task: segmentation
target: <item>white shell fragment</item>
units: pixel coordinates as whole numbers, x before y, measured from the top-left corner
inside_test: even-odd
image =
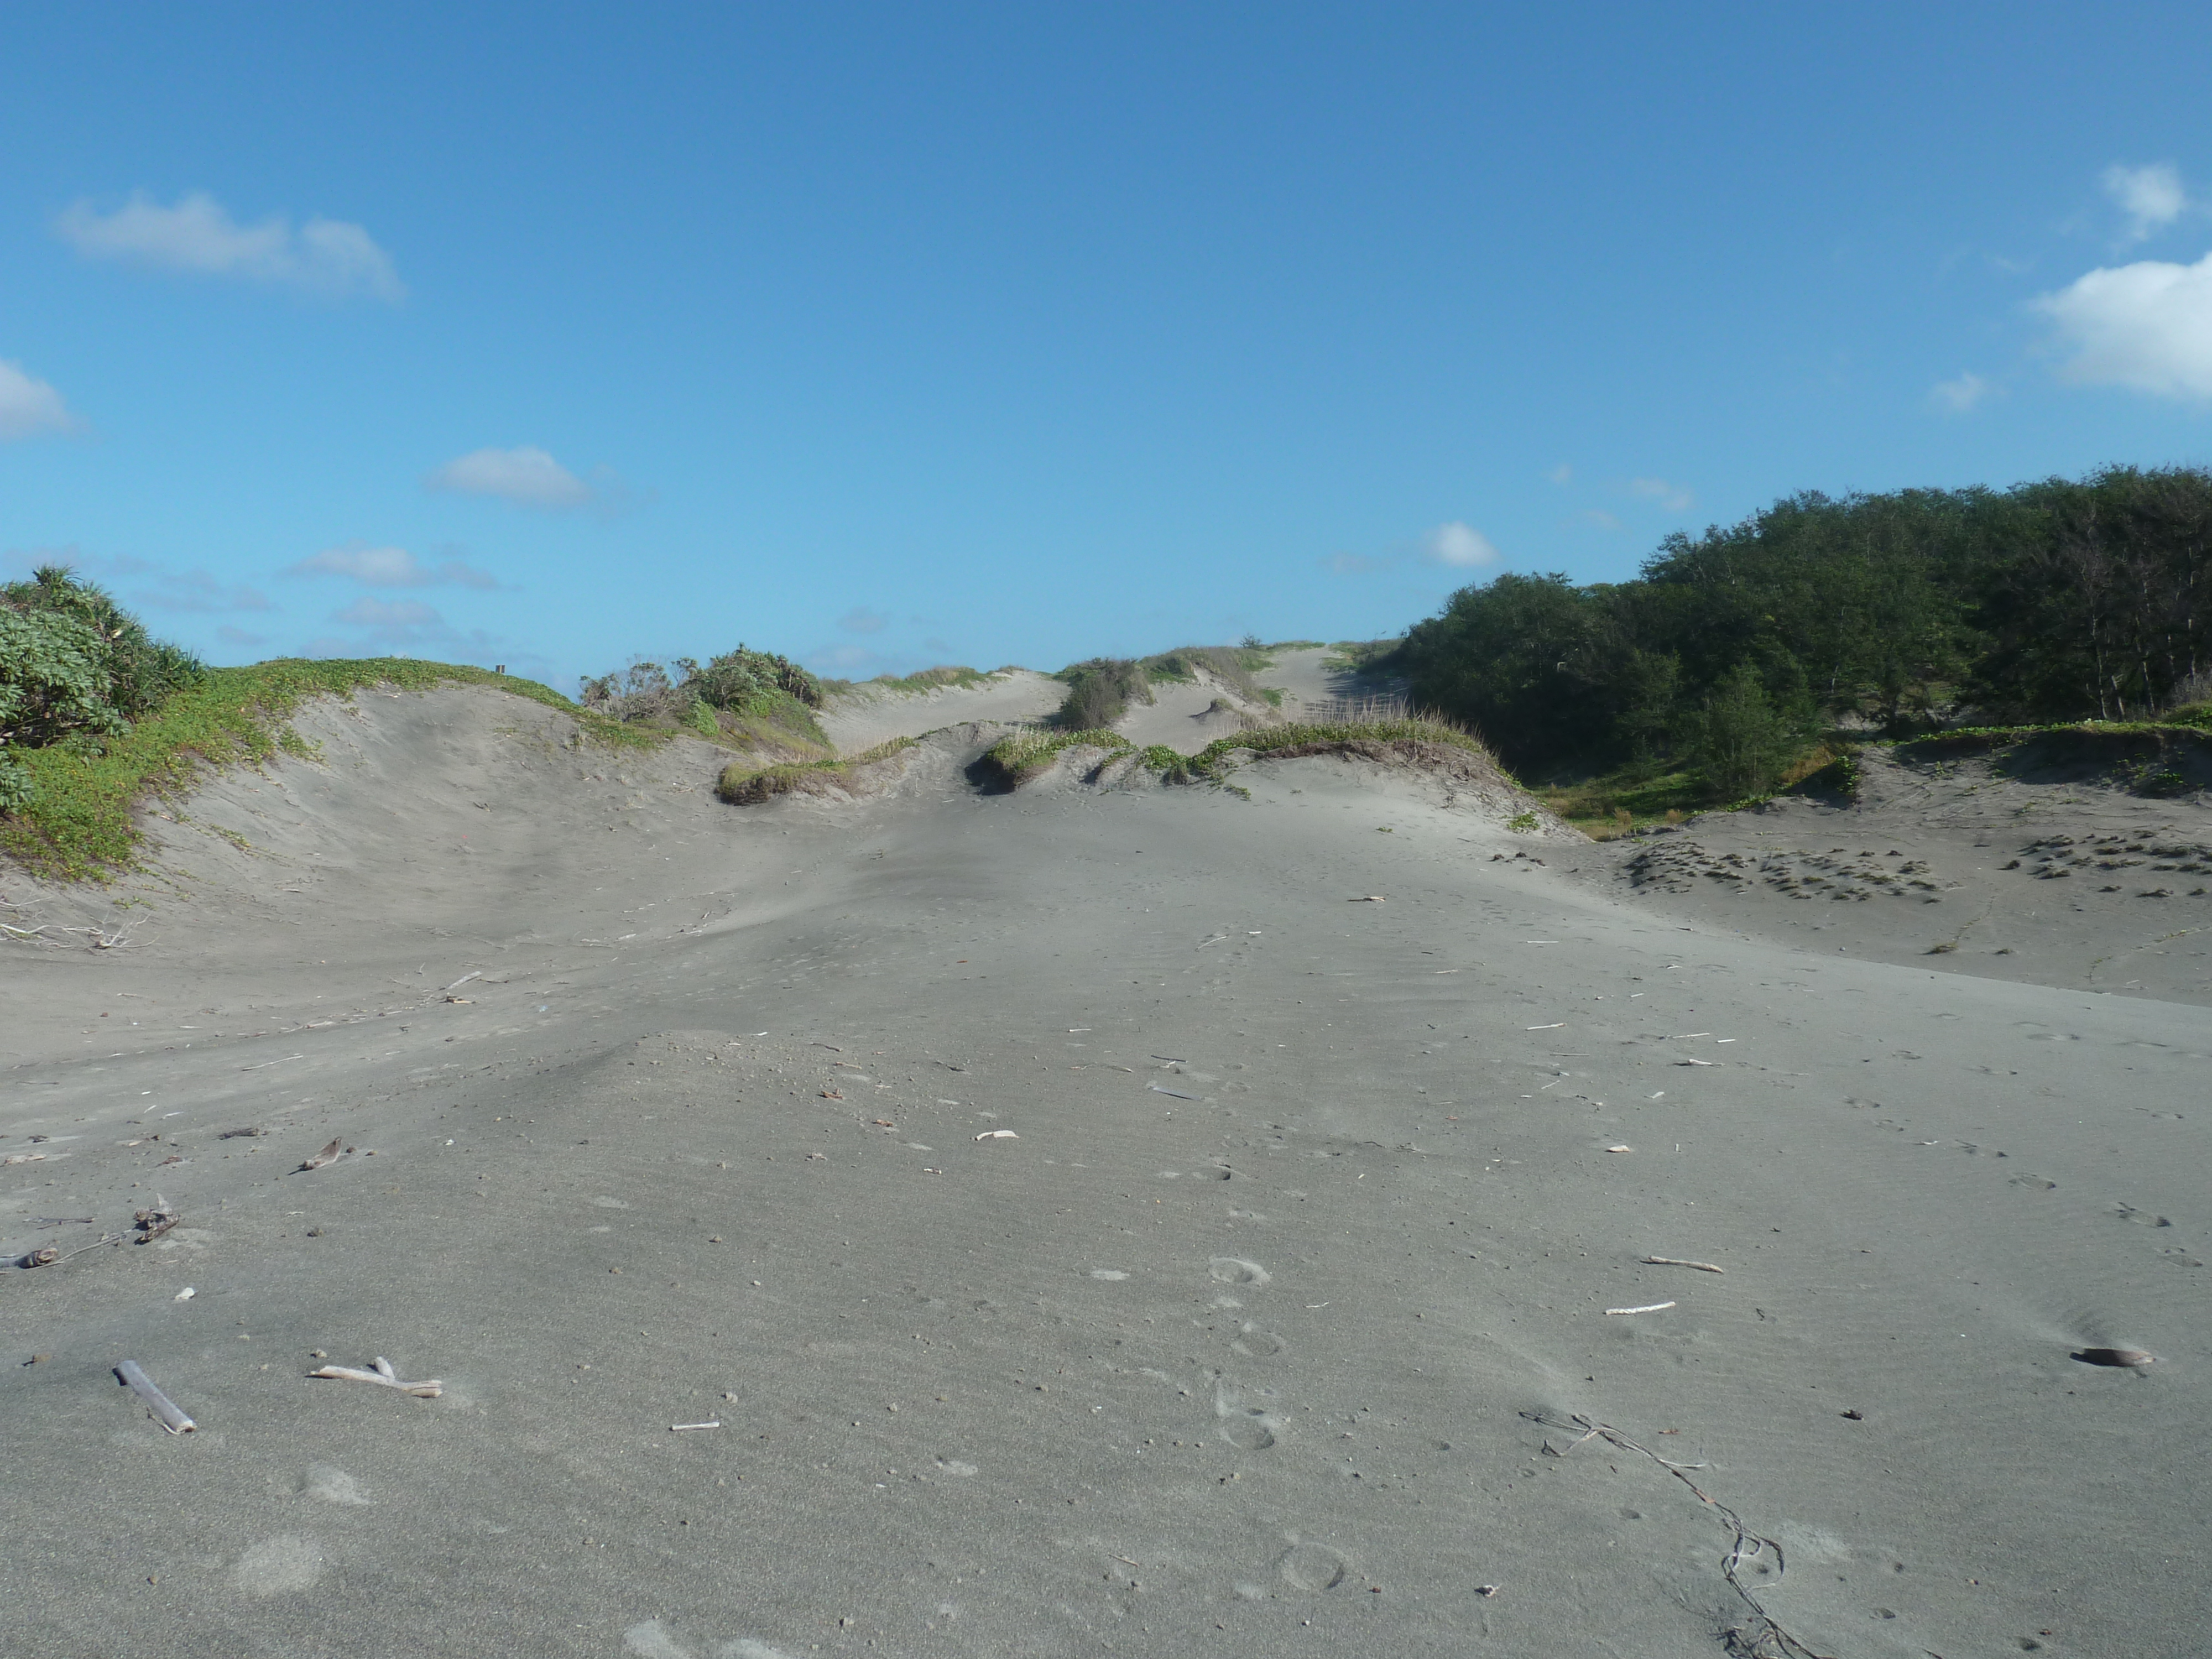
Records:
[[[979,1142],[986,1140],[1002,1139],[1016,1139],[1019,1138],[1015,1131],[1000,1129],[984,1132],[976,1135],[974,1139]]]

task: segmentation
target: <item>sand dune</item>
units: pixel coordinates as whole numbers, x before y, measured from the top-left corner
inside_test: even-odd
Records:
[[[1049,786],[989,797],[965,775],[988,730],[963,726],[902,756],[876,794],[724,808],[710,795],[717,752],[684,738],[645,757],[572,747],[564,718],[481,690],[311,708],[322,757],[214,779],[164,823],[149,870],[94,897],[4,877],[9,918],[124,930],[118,949],[11,945],[0,963],[0,1244],[70,1249],[174,1208],[173,1231],[4,1275],[10,1511],[0,1645],[9,1654],[1272,1655],[1782,1652],[1760,1613],[1823,1655],[2197,1654],[2212,1620],[2190,1432],[2207,1413],[2205,1109],[2212,1028],[2195,958],[2090,880],[2002,871],[2013,837],[2138,830],[2203,842],[2202,808],[2094,799],[1976,823],[1875,794],[1859,817],[1805,805],[1605,847],[1511,835],[1495,813],[1407,770],[1323,757],[1249,767],[1249,793]],[[436,1400],[306,1373],[377,1358],[445,1386]],[[198,1422],[171,1437],[111,1373],[130,1358]],[[1848,902],[1792,898],[1814,875],[1880,890]],[[2082,902],[2051,930],[2024,910],[2054,888]],[[2135,985],[2082,984],[2119,947]],[[1987,899],[1955,952],[1919,955]]]
[[[924,691],[890,691],[867,684],[833,698],[820,713],[820,722],[842,755],[857,754],[900,737],[915,737],[969,720],[1019,722],[1040,720],[1051,714],[1064,698],[1066,688],[1049,677],[1027,670],[1015,669],[993,674],[978,684],[932,688]]]

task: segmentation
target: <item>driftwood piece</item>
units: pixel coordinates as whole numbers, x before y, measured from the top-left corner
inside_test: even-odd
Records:
[[[311,1378],[331,1380],[349,1380],[378,1384],[395,1389],[416,1397],[437,1398],[442,1395],[442,1381],[434,1379],[410,1382],[399,1379],[387,1360],[380,1355],[373,1361],[374,1370],[366,1370],[334,1364],[323,1366],[307,1374]]]
[[[150,1379],[136,1361],[125,1360],[116,1368],[116,1374],[149,1408],[168,1432],[174,1434],[190,1433],[197,1430],[195,1422],[170,1400]]]
[[[1715,1264],[1685,1259],[1668,1258],[1654,1255],[1644,1255],[1638,1258],[1641,1262],[1650,1265],[1664,1265],[1680,1266],[1717,1274],[1724,1273],[1725,1269]]]

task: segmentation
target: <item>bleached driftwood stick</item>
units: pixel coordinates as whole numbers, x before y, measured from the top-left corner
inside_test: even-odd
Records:
[[[334,1364],[323,1366],[307,1374],[311,1378],[334,1380],[351,1380],[388,1386],[419,1398],[437,1398],[442,1395],[442,1382],[435,1379],[410,1382],[399,1379],[387,1360],[380,1356],[374,1360],[374,1370],[366,1370]]]
[[[125,1360],[116,1369],[116,1374],[152,1411],[169,1433],[177,1434],[194,1432],[197,1425],[194,1421],[163,1394],[135,1361]]]
[[[1680,1266],[1717,1274],[1724,1273],[1725,1269],[1715,1264],[1685,1259],[1668,1258],[1654,1255],[1645,1255],[1638,1259],[1645,1264]]]

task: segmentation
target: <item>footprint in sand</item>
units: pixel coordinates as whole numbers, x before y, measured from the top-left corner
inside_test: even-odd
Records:
[[[1239,1335],[1230,1343],[1231,1351],[1245,1358],[1267,1358],[1279,1356],[1285,1345],[1280,1337],[1249,1322],[1243,1326]]]
[[[790,1659],[782,1650],[753,1638],[738,1638],[734,1641],[692,1648],[678,1644],[658,1619],[632,1626],[623,1632],[623,1651],[640,1659]]]
[[[1270,1283],[1271,1275],[1257,1263],[1240,1258],[1218,1257],[1212,1259],[1209,1264],[1210,1276],[1218,1282],[1257,1288]]]
[[[1217,1382],[1215,1405],[1219,1434],[1225,1442],[1241,1451],[1261,1451],[1273,1447],[1276,1443],[1275,1429],[1282,1420],[1270,1403],[1254,1403],[1227,1382]],[[1273,1398],[1273,1389],[1256,1390],[1259,1400],[1267,1401]]]
[[[2128,1205],[2123,1204],[2117,1206],[2114,1213],[2121,1219],[2135,1224],[2154,1228],[2166,1228],[2172,1224],[2166,1218],[2138,1209]]]
[[[313,1497],[331,1504],[350,1506],[368,1506],[373,1502],[350,1474],[333,1466],[316,1463],[307,1468],[298,1490],[301,1495]]]
[[[247,1549],[230,1574],[234,1586],[246,1594],[258,1598],[303,1591],[313,1586],[323,1574],[326,1564],[322,1547],[310,1537],[281,1534]]]
[[[1284,1580],[1298,1589],[1314,1592],[1329,1591],[1343,1582],[1348,1571],[1344,1557],[1325,1546],[1307,1542],[1293,1546],[1278,1561],[1278,1571]]]

